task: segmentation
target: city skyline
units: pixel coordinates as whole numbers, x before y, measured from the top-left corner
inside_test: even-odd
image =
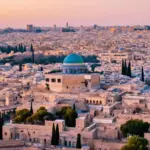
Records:
[[[0,1],[0,15],[1,21],[0,28],[10,27],[19,28],[25,28],[27,24],[32,24],[36,26],[52,26],[55,24],[58,26],[65,26],[66,22],[69,22],[69,25],[74,26],[79,26],[81,25],[88,26],[96,24],[103,26],[128,25],[148,25],[150,17],[150,10],[149,8],[150,4],[149,0],[122,0],[123,1],[117,0],[113,0],[113,3],[109,0],[82,0],[82,2],[79,0],[74,1],[66,0],[43,0],[45,1],[39,0],[17,0],[9,1],[11,0]]]

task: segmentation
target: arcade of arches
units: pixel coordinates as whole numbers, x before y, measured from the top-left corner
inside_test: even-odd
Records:
[[[103,104],[101,100],[86,100],[87,105],[88,104],[101,105]]]

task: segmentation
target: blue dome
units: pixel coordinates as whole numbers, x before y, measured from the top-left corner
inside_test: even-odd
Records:
[[[64,60],[63,63],[66,64],[83,64],[84,63],[82,57],[80,55],[76,54],[72,54],[68,55]]]

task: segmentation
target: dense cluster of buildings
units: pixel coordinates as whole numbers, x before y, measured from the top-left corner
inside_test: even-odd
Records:
[[[0,65],[0,112],[6,114],[11,111],[15,111],[29,108],[33,99],[33,111],[35,112],[42,106],[46,108],[48,112],[54,115],[65,106],[73,107],[75,105],[78,116],[76,119],[76,123],[75,127],[68,127],[63,119],[45,120],[44,125],[30,124],[18,124],[11,121],[5,123],[3,127],[3,140],[1,145],[5,147],[7,140],[10,147],[15,145],[22,148],[26,146],[34,148],[55,148],[51,146],[52,128],[53,124],[59,126],[60,138],[58,149],[74,149],[76,146],[77,134],[81,133],[82,150],[92,149],[97,150],[120,150],[122,146],[127,143],[127,139],[124,138],[120,129],[120,126],[130,119],[140,119],[150,123],[150,88],[146,81],[149,81],[149,64],[150,32],[144,30],[135,31],[130,27],[124,27],[101,28],[96,26],[88,28],[82,27],[82,31],[80,30],[74,33],[60,33],[60,31],[52,31],[45,33],[30,33],[11,33],[4,36],[0,34],[0,39],[1,43],[6,44],[15,45],[23,42],[28,48],[32,42],[35,48],[35,55],[39,53],[43,55],[56,55],[65,54],[67,55],[62,64],[47,64],[49,65],[27,63],[22,65],[22,71],[19,71],[19,66],[8,63]],[[85,64],[80,54],[85,55],[96,55],[100,61],[100,65],[95,68],[95,71],[92,71],[90,63]],[[123,59],[131,63],[132,78],[121,74],[121,69],[122,65],[121,63]],[[24,57],[32,55],[30,51],[18,54],[16,58]],[[141,82],[141,67],[144,66],[145,82]],[[7,58],[9,54],[0,53],[0,59]],[[150,143],[150,133],[148,132],[144,136]],[[12,56],[17,54],[11,53]],[[32,28],[30,25],[28,29]]]

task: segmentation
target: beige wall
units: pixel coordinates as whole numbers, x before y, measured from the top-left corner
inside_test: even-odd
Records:
[[[46,74],[45,76],[46,80],[48,77],[49,81],[45,83],[46,84],[44,85],[49,84],[50,89],[51,91],[60,92],[67,92],[78,91],[82,89],[82,90],[85,89],[91,89],[93,87],[100,87],[100,75],[98,74],[86,74],[88,75],[84,74],[63,74],[59,73],[61,74]],[[88,86],[86,88],[85,84],[85,80],[89,81],[88,82]],[[56,82],[52,82],[52,79],[56,80],[54,81]],[[60,80],[60,82],[57,81]]]

